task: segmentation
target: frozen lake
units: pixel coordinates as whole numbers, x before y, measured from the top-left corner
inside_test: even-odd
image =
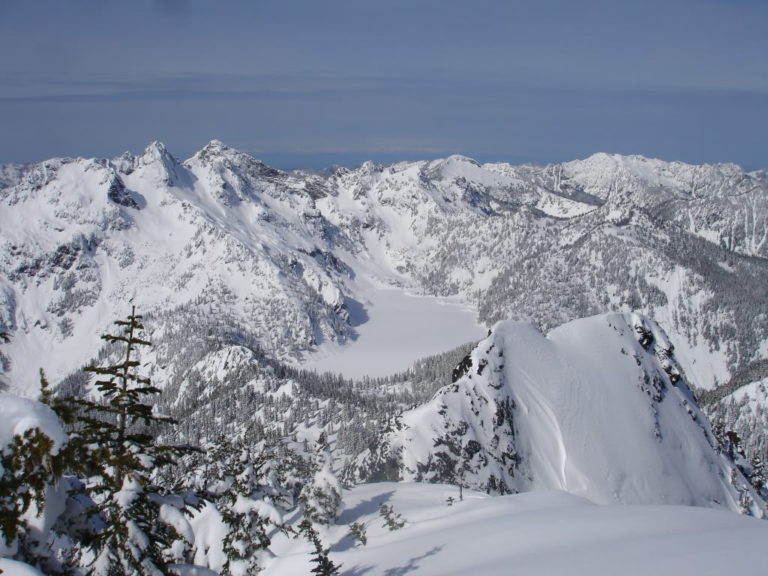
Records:
[[[353,378],[385,376],[406,370],[417,359],[448,350],[465,343],[486,337],[487,329],[476,323],[476,312],[465,305],[450,300],[409,295],[398,289],[372,287],[366,290],[367,301],[357,305],[352,301],[348,305],[358,338],[343,345],[329,343],[321,345],[318,350],[306,356],[300,366],[321,372],[328,371],[342,374],[346,377]]]

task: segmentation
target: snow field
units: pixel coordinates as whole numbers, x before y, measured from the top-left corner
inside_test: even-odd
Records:
[[[360,282],[367,301],[363,305],[365,309],[355,328],[357,335],[355,339],[344,344],[326,342],[305,357],[298,365],[304,368],[340,373],[348,378],[381,377],[405,371],[418,359],[445,351],[460,345],[483,337],[487,332],[476,322],[476,314],[467,307],[453,301],[410,295],[399,289],[377,287],[367,282]]]
[[[632,506],[598,505],[562,492],[542,492],[493,497],[465,490],[465,500],[448,507],[446,497],[459,498],[456,486],[401,483],[380,483],[358,486],[344,493],[345,508],[338,523],[363,522],[367,527],[367,546],[355,545],[344,526],[332,526],[320,533],[326,546],[331,545],[330,558],[342,567],[340,573],[346,576],[375,575],[442,576],[476,574],[486,576],[561,576],[565,574],[597,576],[633,575],[678,576],[683,574],[721,576],[725,574],[762,575],[768,558],[768,524],[728,512],[679,506]],[[264,576],[308,574],[310,568],[309,543],[275,539],[276,557],[266,565]],[[377,511],[379,503],[389,504],[408,521],[403,529],[390,532],[385,528]]]

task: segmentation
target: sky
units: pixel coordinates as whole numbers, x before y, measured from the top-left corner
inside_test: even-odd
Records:
[[[487,161],[551,163],[585,157],[596,152],[635,154],[696,163],[734,162],[748,169],[768,168],[768,2],[764,0],[276,0],[0,0],[0,162],[32,162],[55,156],[113,157],[125,151],[140,152],[150,141],[161,140],[177,158],[186,158],[215,138],[280,168],[307,168],[441,157],[456,153]]]

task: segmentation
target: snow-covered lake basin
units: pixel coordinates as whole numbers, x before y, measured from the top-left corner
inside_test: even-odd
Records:
[[[461,303],[447,299],[411,295],[397,288],[385,288],[369,286],[365,289],[366,302],[347,301],[348,306],[357,335],[356,339],[341,345],[334,343],[323,343],[315,352],[308,354],[300,365],[305,368],[340,373],[349,378],[385,376],[404,371],[420,358],[445,351],[465,343],[478,340],[487,335],[487,329],[477,323],[477,312]]]

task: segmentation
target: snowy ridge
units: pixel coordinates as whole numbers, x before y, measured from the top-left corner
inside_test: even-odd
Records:
[[[13,333],[12,343],[4,349],[14,386],[23,392],[34,389],[35,375],[18,369],[47,351],[45,367],[56,379],[81,366],[99,347],[98,336],[132,296],[144,312],[168,312],[188,304],[226,310],[240,321],[248,322],[263,348],[277,354],[301,351],[325,339],[344,339],[349,331],[339,278],[349,273],[327,251],[327,243],[315,244],[315,235],[303,217],[311,199],[302,195],[289,207],[260,200],[263,191],[248,177],[256,162],[213,143],[184,165],[177,162],[160,143],[152,143],[141,156],[124,155],[112,161],[76,160],[51,161],[30,168],[16,185],[2,191],[3,209],[0,215],[3,275],[0,286],[3,329]],[[261,188],[293,185],[279,180],[260,183]]]
[[[449,482],[484,491],[505,493],[560,489],[599,503],[646,504],[677,504],[726,508],[764,516],[764,504],[732,464],[718,452],[706,419],[699,410],[681,374],[666,334],[652,321],[639,315],[608,314],[571,322],[543,335],[528,323],[501,322],[459,367],[456,382],[441,389],[429,403],[404,414],[398,428],[387,434],[378,447],[357,459],[361,476],[375,480],[388,476],[410,481]]]

